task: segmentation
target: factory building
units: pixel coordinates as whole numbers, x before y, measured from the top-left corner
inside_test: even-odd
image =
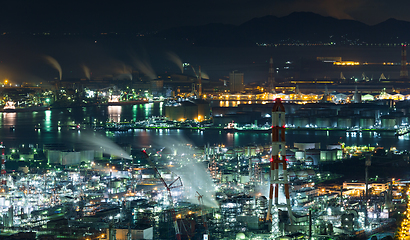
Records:
[[[240,92],[244,90],[244,74],[242,73],[236,72],[238,71],[234,71],[229,73],[230,87],[230,91],[231,93],[235,93]]]

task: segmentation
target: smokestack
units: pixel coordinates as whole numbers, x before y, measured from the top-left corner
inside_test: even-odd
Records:
[[[3,146],[3,143],[1,143],[0,148],[2,148],[1,165],[1,184],[4,186],[6,186],[7,182],[6,177],[5,160],[5,146]]]
[[[282,185],[285,191],[286,204],[285,205],[288,211],[288,213],[291,223],[295,220],[290,203],[289,188],[287,169],[286,151],[285,144],[286,144],[285,135],[286,128],[285,127],[285,109],[282,103],[280,98],[277,98],[274,105],[272,109],[272,151],[271,164],[270,171],[271,169],[270,183],[269,200],[268,211],[266,219],[268,221],[272,221],[272,232],[276,231],[279,227],[278,224],[277,215],[275,216],[271,215],[273,200],[274,198],[275,207],[279,207],[279,186]],[[279,168],[281,164],[282,170],[283,179],[279,179]]]
[[[199,70],[198,83],[198,94],[201,99],[202,93],[202,81],[201,70],[201,66],[199,66]]]
[[[402,50],[401,57],[402,55],[401,64],[400,78],[407,79],[408,77],[407,65],[406,54],[407,56],[406,51],[406,44],[402,44]]]
[[[270,63],[269,68],[269,72],[268,83],[272,93],[276,93],[275,90],[275,85],[274,72],[273,63],[273,59],[271,56],[270,60],[269,65]]]

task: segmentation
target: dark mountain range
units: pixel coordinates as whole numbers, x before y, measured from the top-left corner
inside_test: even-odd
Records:
[[[329,43],[355,45],[361,44],[400,43],[410,41],[410,22],[389,19],[374,26],[370,26],[355,20],[341,20],[331,17],[325,17],[314,13],[306,12],[296,12],[284,17],[267,16],[253,19],[238,26],[221,24],[211,24],[200,26],[181,27],[164,30],[157,33],[157,36],[172,39],[178,39],[186,41],[196,45],[211,46],[249,46],[257,44],[296,43]]]

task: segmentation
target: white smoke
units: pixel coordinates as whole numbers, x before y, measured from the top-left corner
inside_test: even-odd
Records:
[[[76,143],[81,143],[82,147],[87,147],[97,151],[102,151],[105,153],[121,158],[128,159],[132,160],[132,157],[120,147],[116,144],[107,138],[106,137],[94,132],[80,131],[77,136]]]
[[[146,61],[143,62],[138,59],[135,58],[134,61],[135,65],[140,71],[151,79],[157,79],[157,76],[151,65]]]
[[[91,79],[91,75],[90,70],[87,66],[83,64],[82,67],[82,68],[87,79],[90,80]]]
[[[60,65],[57,61],[57,60],[50,56],[46,56],[44,57],[48,64],[55,68],[59,73],[59,80],[63,79],[62,78],[62,70]]]
[[[184,72],[182,60],[180,59],[178,55],[172,52],[168,52],[167,54],[170,61],[171,60],[173,62],[180,68],[182,74]]]

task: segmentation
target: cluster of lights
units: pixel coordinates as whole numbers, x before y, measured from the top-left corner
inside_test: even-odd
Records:
[[[407,208],[405,212],[404,213],[404,218],[402,222],[401,223],[398,233],[398,239],[402,240],[409,238],[410,234],[410,209],[409,192],[410,194],[409,189],[406,190],[407,198]]]

